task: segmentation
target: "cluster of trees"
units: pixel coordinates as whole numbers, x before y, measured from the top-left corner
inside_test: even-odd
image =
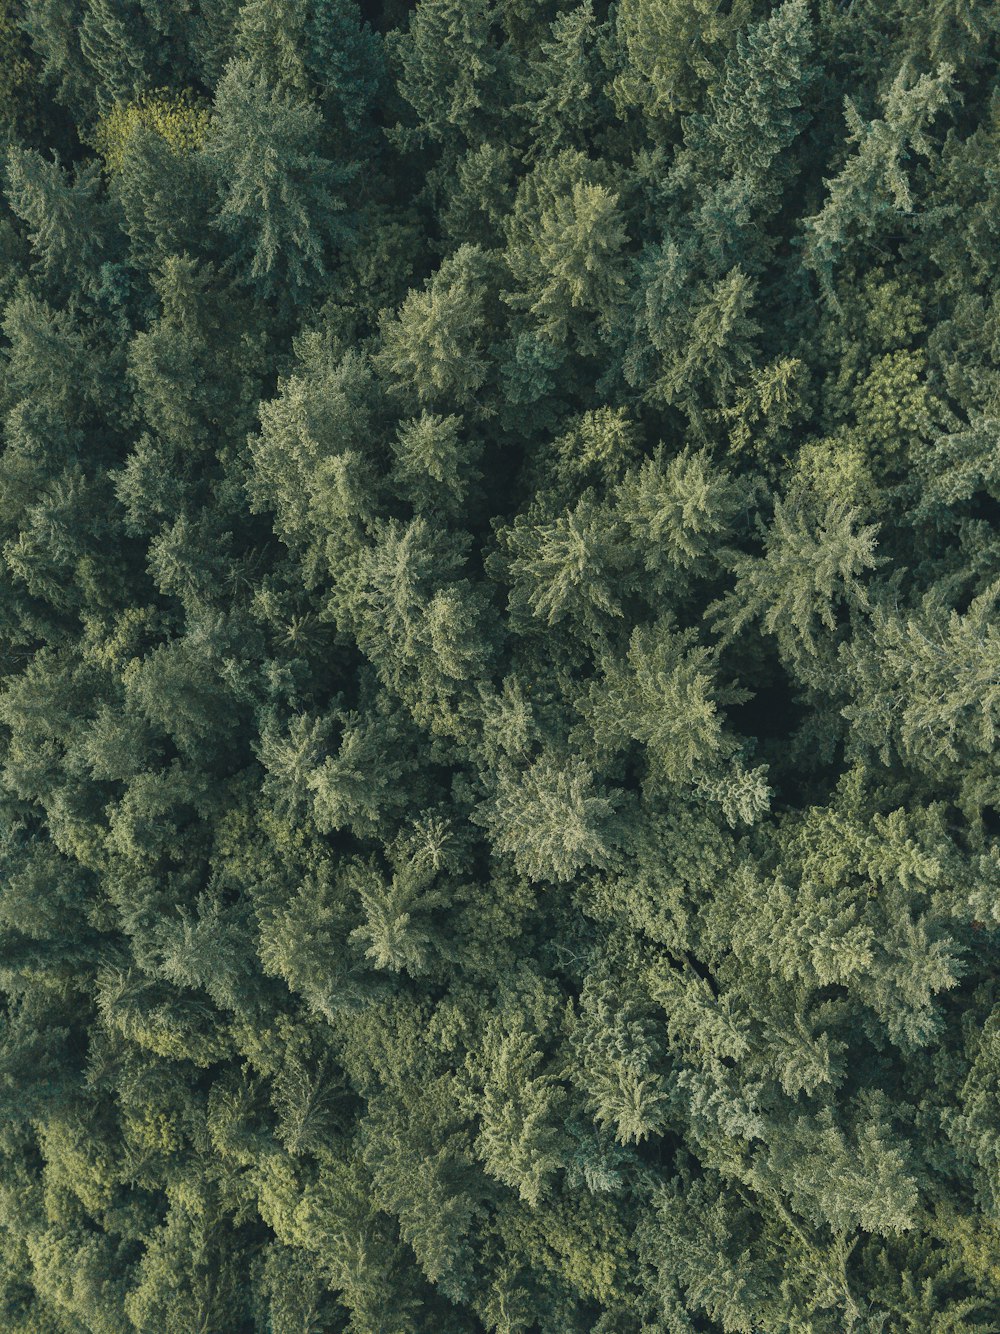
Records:
[[[0,0],[0,426],[0,1326],[11,1334],[431,1334],[845,1334],[986,1334],[1000,1328],[1000,269],[1000,8],[974,0],[28,0]]]

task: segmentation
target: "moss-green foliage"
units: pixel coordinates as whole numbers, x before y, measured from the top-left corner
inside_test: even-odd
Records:
[[[21,6],[17,0],[4,0],[0,7],[0,130],[6,143],[20,134],[31,136],[37,127],[37,110],[35,82],[38,73],[37,66],[33,61],[30,44],[20,22]]]
[[[162,140],[171,152],[178,154],[191,153],[201,148],[207,135],[210,118],[209,109],[198,105],[191,96],[166,90],[157,90],[125,104],[116,104],[99,120],[94,137],[95,146],[109,172],[119,172],[134,136],[140,131],[152,132]]]
[[[974,0],[385,0],[0,0],[0,1082],[0,1330],[14,1334],[896,1334],[994,1334],[1000,1327],[1000,631],[1000,112],[997,8]]]

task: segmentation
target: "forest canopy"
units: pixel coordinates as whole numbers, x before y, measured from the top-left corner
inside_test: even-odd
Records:
[[[996,1334],[1000,1310],[1000,6],[968,0],[0,0],[0,1329],[12,1334]]]

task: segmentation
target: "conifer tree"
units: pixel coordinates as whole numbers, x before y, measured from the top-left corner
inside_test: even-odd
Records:
[[[998,658],[1000,98],[996,7],[964,0],[474,0],[0,0],[0,1244],[0,1329],[14,1333],[547,1334],[993,1333],[1000,1328]]]
[[[314,151],[322,122],[316,108],[268,85],[264,74],[246,61],[231,63],[216,90],[213,123],[206,149],[214,165],[221,193],[217,225],[232,238],[249,277],[259,282],[264,293],[272,294],[286,282],[298,288],[324,276],[333,263],[334,247],[342,247],[350,234],[347,222],[338,215],[347,210],[346,188],[356,171],[355,164],[335,162]]]

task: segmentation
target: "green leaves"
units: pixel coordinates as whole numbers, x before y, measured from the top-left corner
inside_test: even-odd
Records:
[[[617,13],[618,38],[629,60],[615,88],[620,100],[638,104],[654,116],[688,111],[702,86],[714,76],[719,54],[748,18],[752,8],[747,0],[728,8],[715,0],[624,0]]]
[[[405,35],[393,34],[391,49],[399,61],[398,91],[416,114],[417,128],[408,134],[445,144],[475,139],[483,124],[491,121],[502,104],[497,95],[503,90],[501,57],[493,40],[498,7],[493,0],[428,0],[414,12]]]
[[[598,973],[585,987],[579,1016],[574,1016],[570,1029],[576,1080],[582,1084],[587,1104],[598,1124],[612,1132],[620,1144],[636,1143],[663,1133],[667,1125],[669,1099],[654,1026],[639,1009],[622,998]]]
[[[693,452],[687,449],[669,458],[661,446],[655,456],[627,474],[617,491],[618,508],[641,554],[646,570],[655,577],[666,596],[682,573],[693,568],[701,570],[722,560],[727,541],[741,512],[751,501],[746,486],[717,467],[706,450]]]
[[[696,646],[695,634],[675,632],[668,618],[648,630],[637,628],[632,635],[625,664],[606,659],[600,680],[592,689],[586,712],[599,753],[613,752],[631,739],[645,745],[652,777],[654,783],[690,781],[714,766],[717,758],[733,748],[723,737],[716,703],[743,698],[715,687],[709,650]]]
[[[454,415],[443,417],[425,411],[418,417],[405,422],[399,428],[394,449],[396,464],[394,472],[399,490],[423,512],[439,509],[450,516],[461,516],[470,488],[477,476],[475,443],[462,438],[462,419]]]
[[[388,885],[375,870],[357,867],[351,881],[361,899],[365,921],[351,933],[351,938],[366,946],[364,953],[376,969],[399,971],[404,969],[416,976],[426,970],[428,947],[431,937],[421,915],[447,902],[446,896],[429,888],[435,873],[417,865],[398,872]]]

